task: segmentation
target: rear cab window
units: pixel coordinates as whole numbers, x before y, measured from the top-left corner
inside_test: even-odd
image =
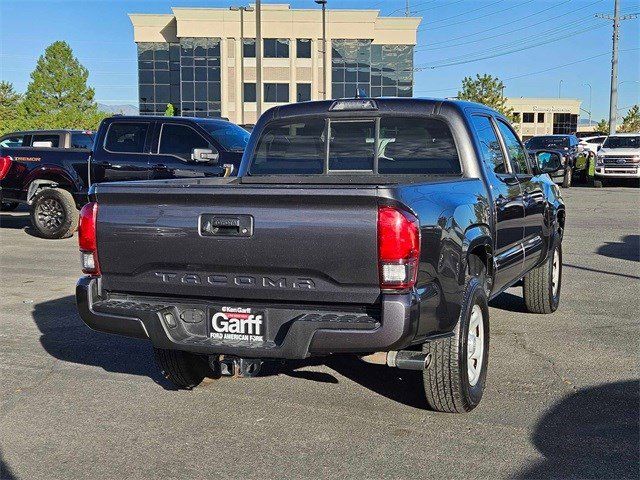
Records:
[[[116,153],[144,153],[146,139],[150,123],[148,122],[112,122],[109,126],[104,143],[104,149],[109,152]]]
[[[60,134],[34,134],[32,141],[31,146],[37,148],[58,148],[60,145]]]
[[[259,139],[249,167],[249,175],[309,175],[355,173],[426,175],[460,175],[462,171],[457,149],[449,126],[442,120],[430,117],[407,117],[385,115],[376,118],[364,119],[325,118],[321,117],[295,118],[272,122],[265,127]]]
[[[28,137],[24,137],[26,136],[21,134],[19,135],[11,135],[1,140],[0,141],[0,147],[9,148],[16,148],[24,146],[28,146],[29,142],[28,141]],[[27,139],[26,144],[23,140]]]
[[[71,134],[71,148],[83,149],[87,149],[91,150],[93,147],[95,136],[94,132],[75,132]]]

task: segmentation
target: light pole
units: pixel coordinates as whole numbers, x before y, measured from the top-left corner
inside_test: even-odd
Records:
[[[245,118],[244,113],[245,109],[244,86],[245,81],[244,66],[244,12],[250,12],[254,10],[253,7],[247,6],[230,6],[231,11],[240,11],[240,56],[239,60],[240,64],[240,80],[241,85],[239,94],[240,96],[241,109],[240,116],[240,124],[245,124]]]
[[[588,111],[589,119],[589,125],[591,128],[592,112],[592,87],[590,83],[589,82],[585,82],[584,81],[583,86],[588,86],[589,88],[589,113]]]
[[[558,98],[561,98],[561,91],[563,80],[561,80],[563,79],[559,80],[558,93]]]
[[[322,6],[322,45],[323,67],[323,86],[322,90],[323,94],[323,99],[327,100],[327,74],[326,41],[326,8],[327,0],[315,0],[315,3]]]
[[[262,112],[262,99],[263,95],[262,78],[262,45],[261,22],[261,0],[255,0],[256,20],[256,45],[255,43],[256,51],[256,91],[257,119],[259,118]]]

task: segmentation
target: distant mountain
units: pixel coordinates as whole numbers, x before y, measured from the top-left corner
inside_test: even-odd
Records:
[[[112,114],[131,115],[139,115],[139,110],[137,106],[127,104],[125,105],[109,105],[98,103],[98,109],[104,112]]]

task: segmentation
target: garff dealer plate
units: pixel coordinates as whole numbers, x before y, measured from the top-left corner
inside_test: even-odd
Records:
[[[265,314],[261,311],[255,311],[255,309],[247,307],[237,307],[224,306],[220,307],[212,307],[209,311],[209,337],[213,339],[224,341],[232,341],[263,342]]]

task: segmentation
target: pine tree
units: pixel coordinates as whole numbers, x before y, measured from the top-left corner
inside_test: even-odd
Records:
[[[623,122],[620,128],[620,132],[633,133],[640,133],[640,106],[637,104],[631,107],[627,113],[623,118]]]
[[[15,129],[15,122],[21,115],[21,106],[22,96],[15,91],[12,84],[10,82],[0,81],[0,135]]]
[[[595,127],[595,131],[600,133],[604,133],[605,134],[609,132],[609,124],[607,120],[605,119],[601,119],[597,124]]]
[[[88,70],[75,58],[69,45],[62,41],[57,41],[46,48],[44,55],[40,56],[35,69],[31,74],[31,81],[27,88],[24,101],[25,110],[29,116],[56,115],[66,111],[75,111],[94,115],[97,111],[97,106],[94,100],[94,89],[87,86]]]
[[[473,77],[465,77],[462,81],[462,88],[458,93],[457,97],[462,100],[466,100],[483,104],[500,112],[506,116],[513,118],[513,113],[511,109],[506,106],[506,99],[503,95],[503,91],[505,86],[499,78],[486,74],[476,74],[475,80]]]

